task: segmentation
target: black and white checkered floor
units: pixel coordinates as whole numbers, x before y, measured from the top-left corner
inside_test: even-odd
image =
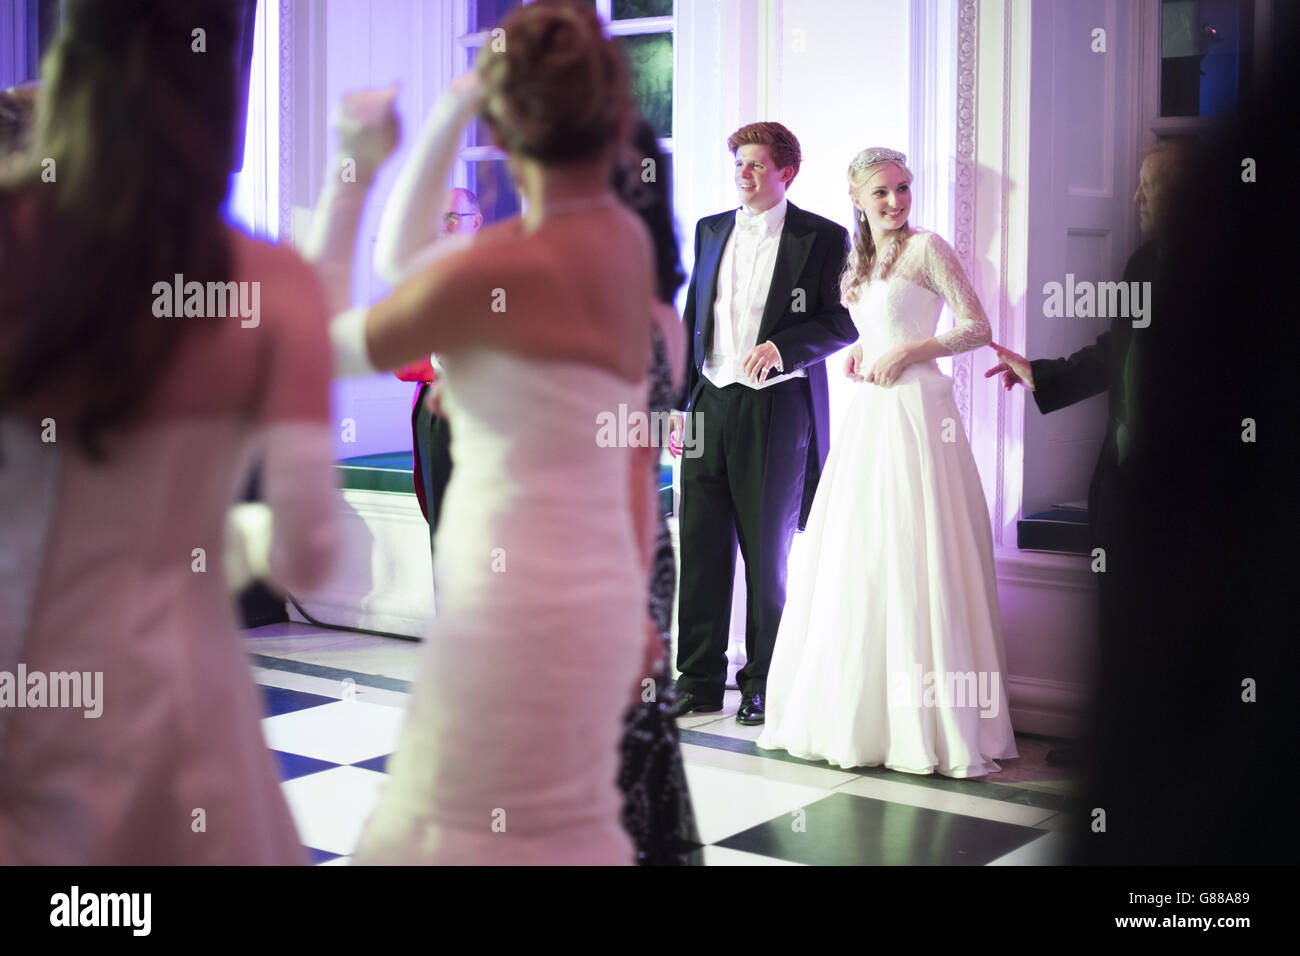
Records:
[[[849,771],[757,749],[754,741],[762,728],[737,725],[738,692],[730,691],[722,714],[695,715],[681,720],[683,752],[707,865],[1051,865],[1062,861],[1071,775],[1045,765],[1049,741],[1019,737],[1020,760],[1005,762],[1003,773],[978,780],[954,780],[867,768]],[[383,785],[386,760],[396,744],[419,643],[326,630],[291,622],[249,630],[244,635],[266,703],[264,734],[279,763],[285,792],[303,840],[318,864],[346,865]]]

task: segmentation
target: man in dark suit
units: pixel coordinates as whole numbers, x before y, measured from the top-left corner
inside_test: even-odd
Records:
[[[1018,383],[1030,388],[1039,411],[1046,414],[1104,392],[1108,392],[1108,422],[1102,449],[1089,486],[1088,511],[1091,545],[1104,551],[1107,570],[1098,576],[1100,646],[1103,654],[1121,638],[1136,592],[1137,570],[1129,565],[1131,550],[1124,541],[1129,522],[1122,507],[1129,498],[1122,489],[1123,465],[1134,442],[1133,429],[1137,420],[1134,370],[1139,367],[1143,332],[1129,315],[1113,316],[1111,329],[1097,337],[1097,341],[1065,358],[1029,360],[1001,346],[993,345],[1002,362],[985,373],[986,378],[1002,372],[1006,389]],[[1140,227],[1146,241],[1129,257],[1122,282],[1151,283],[1154,297],[1162,284],[1174,172],[1188,148],[1175,143],[1162,143],[1148,151],[1141,165],[1139,185],[1133,199],[1138,204]],[[1073,767],[1083,758],[1075,748],[1059,748],[1048,753],[1048,764]],[[1153,321],[1149,313],[1140,324],[1144,326]]]
[[[765,684],[786,595],[786,564],[794,530],[805,523],[829,445],[828,394],[824,358],[857,339],[857,332],[840,298],[839,281],[847,256],[848,238],[844,227],[789,204],[785,193],[799,170],[801,156],[797,138],[780,123],[764,122],[743,127],[729,138],[741,208],[703,218],[696,227],[694,264],[684,316],[688,346],[687,378],[680,404],[697,422],[698,456],[684,458],[681,470],[678,690],[674,714],[718,711],[722,708],[737,540],[745,563],[747,592],[746,663],[737,676],[743,699],[736,719],[744,725],[764,722]]]

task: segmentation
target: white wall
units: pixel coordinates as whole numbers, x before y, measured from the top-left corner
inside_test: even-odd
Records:
[[[295,93],[295,108],[308,114],[299,118],[311,135],[299,135],[299,146],[312,154],[296,165],[308,174],[310,187],[295,189],[295,235],[304,236],[334,142],[330,120],[345,92],[399,83],[397,107],[402,123],[402,144],[376,177],[361,224],[353,277],[352,302],[365,304],[381,298],[388,289],[371,271],[373,243],[382,207],[397,171],[436,97],[452,78],[453,14],[458,4],[448,0],[316,0],[297,27],[302,35],[298,50],[312,61],[309,69],[298,71],[308,88]],[[334,455],[339,458],[411,449],[410,408],[414,386],[386,373],[362,379],[337,381],[333,387]],[[343,427],[348,420],[355,422],[355,430]]]
[[[782,5],[780,83],[775,101],[777,117],[798,135],[803,149],[803,167],[790,194],[792,202],[853,229],[853,209],[848,194],[847,167],[858,151],[869,146],[888,146],[906,153],[916,176],[923,174],[910,160],[926,163],[925,157],[915,156],[910,143],[910,79],[909,4],[900,0],[787,0]],[[832,436],[858,387],[841,374],[842,354],[828,360]],[[928,211],[917,205],[910,217],[913,225],[921,225]]]
[[[723,0],[717,3],[679,0],[677,32],[676,201],[686,269],[692,268],[694,226],[698,218],[737,206],[731,154],[725,148],[728,135],[744,124],[766,120],[781,122],[801,141],[802,167],[788,197],[796,205],[852,228],[852,210],[845,172],[856,152],[870,145],[888,145],[909,153],[909,7],[907,0]],[[839,373],[842,355],[829,360],[832,435],[852,395],[852,384]],[[927,210],[918,208],[912,222],[923,221]],[[946,157],[937,159],[936,168],[946,170]]]

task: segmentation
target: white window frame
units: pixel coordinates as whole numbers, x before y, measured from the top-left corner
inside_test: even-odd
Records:
[[[596,0],[596,12],[606,26],[608,36],[628,36],[658,33],[668,33],[673,35],[675,59],[677,1],[674,2],[674,14],[667,16],[611,21],[613,0]],[[455,65],[458,73],[470,67],[478,49],[490,41],[491,31],[469,32],[470,12],[474,0],[467,0],[457,5],[454,22],[455,45],[467,56]],[[457,157],[465,165],[461,171],[467,175],[469,163],[505,159],[505,153],[496,146],[463,146]],[[671,136],[656,140],[666,158],[671,158],[675,141]],[[677,73],[674,62],[673,91],[674,113],[676,113],[677,91]],[[676,127],[676,118],[674,114],[674,131]],[[534,0],[522,0],[528,4]]]

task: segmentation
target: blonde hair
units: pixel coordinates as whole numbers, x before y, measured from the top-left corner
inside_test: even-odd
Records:
[[[900,226],[883,254],[878,256],[870,228],[863,215],[856,215],[850,251],[840,281],[842,303],[847,305],[858,300],[862,285],[870,281],[873,271],[878,270],[877,278],[886,278],[901,254],[905,243],[912,230],[907,220]],[[860,152],[850,164],[847,172],[850,196],[873,176],[882,165],[891,164],[898,166],[905,173],[909,185],[915,177],[905,164],[906,157],[902,153],[874,146]]]

